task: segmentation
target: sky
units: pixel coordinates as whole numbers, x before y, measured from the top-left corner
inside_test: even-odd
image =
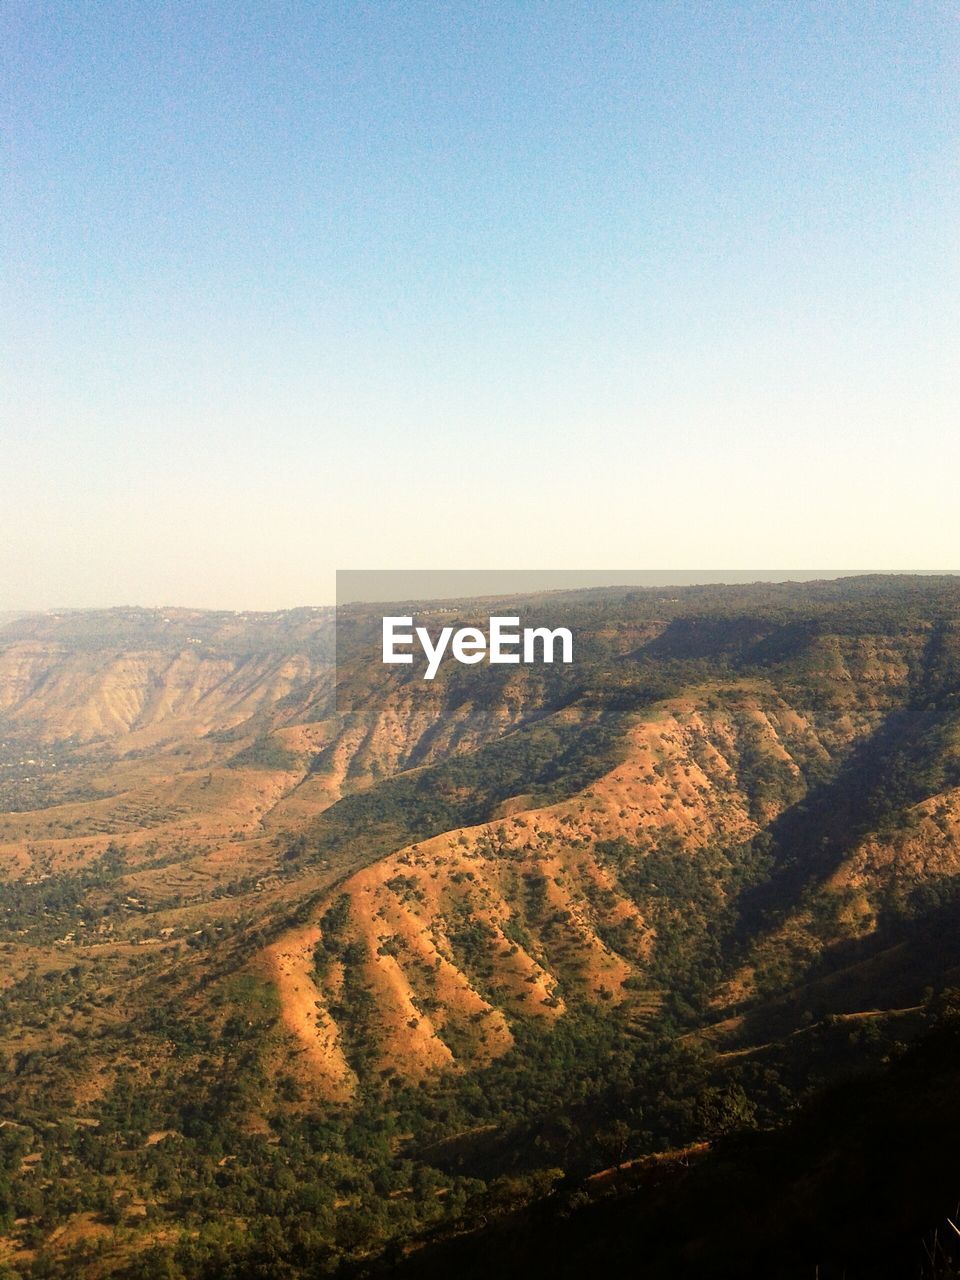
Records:
[[[335,569],[718,568],[838,565],[875,569],[960,568],[959,33],[955,6],[944,3],[634,3],[500,2],[210,3],[8,0],[0,22],[5,132],[0,238],[3,272],[0,449],[0,609],[169,604],[264,610],[333,600]]]

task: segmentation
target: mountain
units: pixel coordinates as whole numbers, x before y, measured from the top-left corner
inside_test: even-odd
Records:
[[[876,576],[800,584],[591,591],[414,606],[467,626],[499,611],[573,629],[578,660],[568,666],[441,666],[435,681],[373,661],[381,611],[371,606],[265,614],[130,609],[21,616],[0,629],[0,1157],[0,1269],[35,1276],[285,1276],[468,1272],[464,1259],[524,1258],[524,1274],[545,1273],[556,1249],[517,1250],[517,1233],[569,1242],[569,1258],[589,1258],[594,1234],[608,1240],[610,1266],[644,1248],[650,1276],[682,1273],[703,1197],[731,1178],[792,1197],[805,1176],[815,1179],[803,1212],[820,1214],[833,1184],[815,1170],[846,1158],[861,1131],[831,1135],[817,1117],[863,1090],[899,1134],[916,1110],[917,1062],[936,1061],[943,1091],[960,959],[960,581],[947,577]],[[820,1265],[853,1275],[905,1275],[907,1238],[940,1228],[960,1188],[931,1156],[928,1130],[909,1159],[935,1169],[895,1230],[885,1209],[886,1261],[845,1234],[811,1230],[809,1251],[770,1229],[761,1251],[738,1251],[743,1229],[713,1217],[696,1229],[698,1274],[793,1275]],[[904,1173],[874,1154],[880,1183],[902,1189]],[[640,1202],[658,1205],[672,1225],[664,1235]],[[871,1232],[868,1196],[850,1211]]]

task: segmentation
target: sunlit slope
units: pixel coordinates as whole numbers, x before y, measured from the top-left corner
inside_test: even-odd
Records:
[[[626,1016],[640,1016],[660,1000],[657,923],[645,914],[635,866],[657,849],[694,868],[705,850],[712,851],[703,879],[714,874],[715,851],[724,849],[735,880],[738,859],[749,860],[755,838],[806,792],[805,771],[831,759],[815,724],[761,680],[702,686],[630,718],[623,731],[619,762],[585,789],[558,804],[531,808],[520,802],[505,805],[503,816],[407,846],[348,879],[315,913],[313,974],[299,970],[295,983],[279,978],[281,1001],[296,1003],[309,980],[321,1020],[296,1023],[298,1038],[308,1047],[329,1036],[330,1019],[342,1023],[339,1044],[358,1070],[414,1076],[433,1069],[479,1065],[511,1047],[511,1020],[530,1017],[550,1022],[563,1015],[570,999],[624,1004]],[[845,730],[833,716],[824,732],[835,746]],[[719,881],[712,889],[720,912],[726,887]],[[849,733],[850,718],[845,708],[839,715]]]
[[[7,936],[42,965],[71,954],[84,964],[96,943],[101,984],[123,981],[128,944],[172,977],[148,1001],[176,1002],[205,967],[254,973],[278,993],[277,1036],[321,1097],[350,1098],[360,1082],[468,1071],[507,1053],[524,1021],[549,1028],[587,1003],[637,1025],[662,1016],[706,1024],[812,976],[836,944],[875,930],[890,892],[910,896],[922,881],[940,890],[956,872],[955,796],[942,777],[923,777],[879,829],[868,806],[838,843],[823,815],[846,812],[862,785],[875,793],[885,768],[876,748],[913,723],[917,750],[937,725],[931,757],[948,762],[954,599],[940,584],[865,581],[795,588],[695,589],[680,593],[587,593],[562,603],[575,620],[582,659],[574,671],[452,669],[433,682],[400,680],[347,647],[334,680],[318,610],[279,616],[159,615],[145,611],[20,622],[1,636],[8,655],[64,629],[62,680],[38,680],[31,696],[55,711],[55,688],[65,700],[64,722],[100,697],[102,673],[152,647],[180,671],[214,660],[241,664],[189,707],[157,692],[152,726],[172,736],[146,747],[143,705],[112,738],[66,748],[66,767],[40,805],[0,816],[4,873],[24,886],[6,909]],[[811,892],[837,898],[830,929],[809,926]],[[66,673],[93,656],[101,675],[68,699]],[[221,703],[212,727],[194,717],[219,688]],[[202,1017],[206,996],[201,982],[183,1006]],[[182,950],[207,929],[212,950]],[[226,932],[243,944],[218,950]]]
[[[66,1274],[119,1274],[176,1222],[204,1223],[203,1189],[220,1221],[220,1187],[254,1187],[236,1201],[237,1232],[259,1234],[250,1209],[279,1169],[286,1186],[324,1185],[325,1236],[358,1260],[381,1229],[355,1235],[357,1209],[390,1215],[394,1242],[439,1219],[456,1232],[464,1194],[501,1195],[500,1176],[526,1169],[533,1188],[552,1186],[556,1168],[585,1179],[616,1161],[622,1138],[635,1156],[710,1141],[717,1120],[774,1124],[814,1085],[884,1055],[929,1022],[960,978],[960,795],[956,587],[943,581],[867,579],[806,586],[577,594],[549,605],[576,629],[578,661],[569,669],[444,668],[433,683],[382,668],[357,637],[376,633],[376,612],[363,615],[334,672],[318,614],[161,616],[146,610],[21,621],[0,634],[0,654],[45,645],[51,669],[10,701],[0,737],[0,1088],[6,1141],[17,1147],[18,1225],[0,1247],[29,1263],[40,1242]],[[105,684],[152,654],[154,689],[108,723]],[[111,1240],[112,1261],[75,1267],[68,1243],[93,1224]],[[30,1190],[52,1167],[69,1194],[53,1228]],[[134,1197],[115,1234],[94,1217],[120,1193]],[[194,679],[209,662],[230,668],[220,682]],[[491,606],[465,601],[465,621]]]

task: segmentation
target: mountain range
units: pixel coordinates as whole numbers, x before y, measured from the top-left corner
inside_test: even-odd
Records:
[[[370,659],[384,605],[242,614],[179,609],[76,611],[14,617],[0,631],[0,1275],[153,1277],[577,1275],[604,1263],[647,1276],[950,1276],[960,1180],[950,1164],[960,952],[960,579],[881,575],[797,584],[594,590],[441,604],[446,617],[468,626],[496,611],[572,628],[576,662],[512,667],[442,665],[432,682]]]

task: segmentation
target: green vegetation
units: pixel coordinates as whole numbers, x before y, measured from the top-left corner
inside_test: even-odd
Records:
[[[285,748],[274,738],[264,736],[256,739],[253,743],[236,754],[228,762],[229,767],[236,769],[255,769],[269,771],[296,771],[302,767],[301,756]]]
[[[77,872],[48,875],[38,879],[21,879],[5,884],[0,902],[0,936],[49,940],[59,935],[64,929],[75,928],[88,916],[119,909],[123,899],[116,887],[124,871],[125,857],[119,846],[111,845],[105,852],[87,867]]]
[[[209,883],[199,874],[165,888],[145,874],[188,862],[196,834],[182,814],[182,848],[117,843],[76,870],[56,869],[31,850],[33,871],[0,888],[0,957],[11,966],[0,997],[0,1276],[61,1280],[302,1280],[316,1276],[569,1275],[644,1264],[649,1276],[768,1277],[876,1280],[916,1274],[924,1241],[926,1275],[949,1275],[957,1251],[930,1236],[954,1212],[960,1186],[954,1166],[960,909],[953,788],[960,786],[960,590],[954,580],[868,578],[828,584],[592,593],[550,600],[547,618],[575,627],[582,661],[571,671],[544,672],[514,730],[435,761],[427,734],[397,775],[380,778],[360,751],[347,784],[359,788],[289,835],[270,830],[250,864]],[[513,848],[499,832],[452,849],[494,864],[513,897],[504,935],[544,964],[568,954],[571,916],[582,909],[605,946],[631,966],[622,1001],[567,980],[555,1024],[509,1011],[513,1048],[489,1065],[410,1080],[381,1060],[382,1017],[367,981],[375,956],[413,950],[388,928],[360,942],[340,877],[380,856],[446,831],[492,819],[519,796],[527,809],[579,794],[621,763],[636,718],[664,719],[670,701],[693,781],[675,782],[666,748],[628,802],[683,818],[675,827],[632,826],[631,838],[531,833],[529,846]],[[312,961],[360,1088],[349,1103],[324,1102],[286,1028],[262,949],[288,925],[310,919],[321,927]],[[466,905],[474,872],[460,862],[441,910],[445,950],[479,993],[495,1001],[494,930]],[[514,716],[509,672],[454,667],[437,678],[445,715]],[[207,737],[201,745],[237,769],[285,771],[306,763],[277,744],[267,712],[250,724]],[[269,651],[280,623],[177,615],[179,635],[224,652]],[[378,707],[366,671],[350,667],[372,618],[360,610],[341,644],[339,682],[353,734]],[[596,877],[560,910],[539,851],[591,860]],[[392,868],[387,888],[413,915],[432,901],[422,868]],[[111,643],[142,643],[161,623],[147,610],[108,619]],[[330,619],[304,614],[284,622],[313,653],[327,652]],[[424,973],[414,1007],[424,1015],[439,1008],[439,981]],[[96,625],[68,620],[78,649],[96,647]],[[177,915],[148,948],[138,942],[162,909]],[[125,921],[123,936],[90,944],[81,931]],[[473,1031],[444,1025],[439,1032],[456,1054]],[[866,839],[883,852],[843,878]],[[298,687],[280,710],[279,724],[312,696]],[[310,781],[334,767],[336,743],[316,758]],[[706,823],[703,790],[732,825]],[[155,886],[149,898],[129,893],[134,870]]]
[[[530,795],[529,805],[546,804],[585,787],[619,760],[622,750],[623,712],[613,712],[595,724],[536,723],[464,756],[387,779],[372,788],[345,797],[319,817],[310,835],[296,839],[294,860],[301,865],[335,857],[346,848],[368,860],[457,827],[477,824],[491,818],[500,803],[518,794]]]

